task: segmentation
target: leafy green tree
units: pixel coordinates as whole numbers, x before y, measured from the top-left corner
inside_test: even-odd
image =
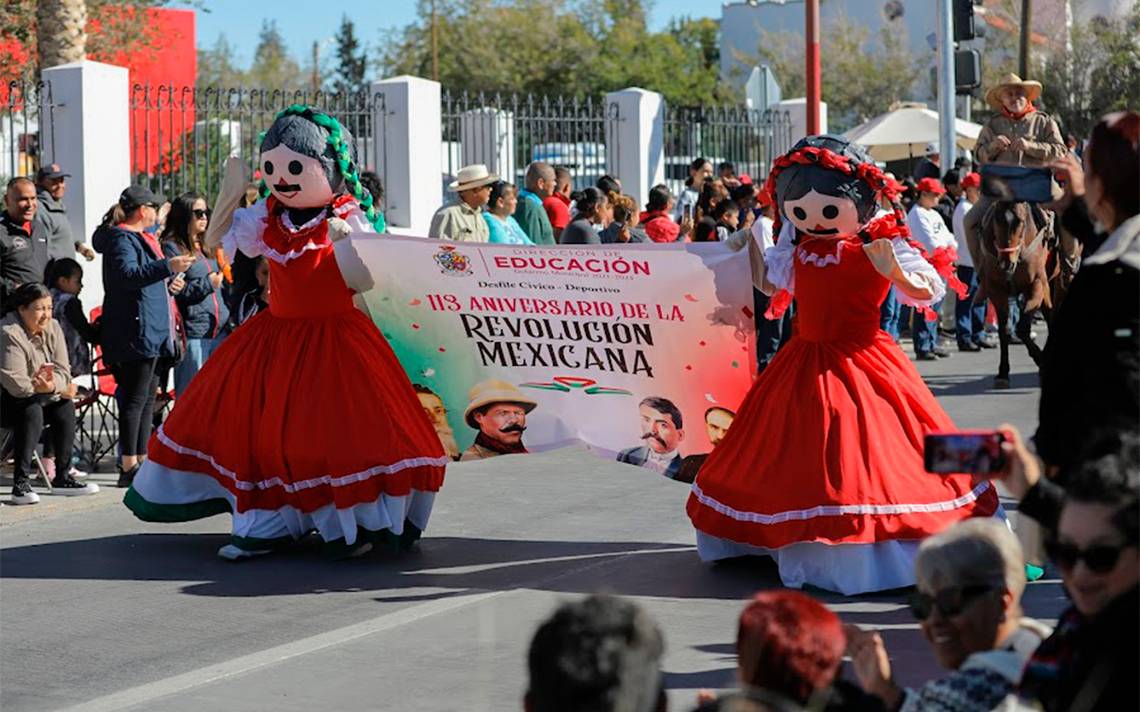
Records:
[[[821,99],[827,103],[829,130],[836,133],[847,130],[887,110],[895,102],[912,98],[912,93],[926,59],[910,51],[906,32],[895,26],[882,28],[872,43],[870,29],[841,14],[824,24],[821,42]],[[746,59],[749,64],[766,63],[771,65],[781,83],[783,94],[791,97],[802,96],[805,90],[803,71],[803,37],[797,34],[761,32],[757,55]]]
[[[1140,108],[1140,6],[1133,6],[1128,15],[1115,21],[1099,20],[1083,26],[1074,27],[1069,50],[1063,48],[1045,57],[1041,76],[1049,78],[1043,82],[1042,104],[1059,119],[1063,130],[1085,138],[1102,116],[1113,111]]]
[[[277,27],[275,21],[263,20],[258,44],[255,50],[253,63],[247,73],[247,80],[253,86],[269,89],[299,89],[305,86],[306,80],[297,61],[291,56]]]
[[[362,47],[356,37],[354,23],[345,15],[342,20],[336,40],[337,44],[336,56],[337,60],[336,77],[333,83],[334,90],[339,92],[358,91],[364,84],[367,66]]]
[[[662,93],[671,102],[698,104],[730,97],[732,92],[720,82],[716,22],[711,20],[679,20],[663,33],[648,31],[645,0],[515,0],[509,4],[487,0],[435,0],[440,80],[445,87],[498,92],[518,91],[552,95],[593,95],[634,85]],[[428,0],[419,0],[417,21],[386,43],[380,62],[382,73],[431,76],[431,14]]]
[[[245,71],[235,65],[233,61],[235,50],[223,33],[218,36],[213,46],[209,49],[198,49],[197,54],[197,84],[201,86],[211,86],[232,87],[241,86],[246,83]]]

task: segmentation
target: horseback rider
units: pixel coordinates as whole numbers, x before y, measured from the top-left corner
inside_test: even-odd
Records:
[[[1010,72],[986,92],[985,100],[996,112],[982,128],[974,148],[975,158],[979,164],[1006,164],[1033,167],[1046,167],[1066,154],[1068,150],[1056,121],[1045,113],[1037,110],[1032,104],[1041,94],[1042,86],[1040,82],[1022,79]],[[966,216],[964,222],[969,250],[975,265],[981,266],[979,247],[981,243],[983,218],[994,199],[984,193]],[[1031,204],[1031,212],[1039,232],[1051,224],[1051,214],[1038,204]],[[1054,200],[1061,197],[1060,187],[1053,183]]]

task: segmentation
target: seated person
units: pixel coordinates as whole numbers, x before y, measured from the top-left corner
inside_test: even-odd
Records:
[[[15,453],[14,483],[11,501],[15,504],[37,504],[40,498],[30,487],[34,456],[45,427],[49,425],[54,453],[72,454],[76,427],[76,414],[73,399],[77,392],[71,377],[67,348],[61,327],[52,317],[51,293],[43,284],[29,283],[16,288],[9,296],[5,306],[12,311],[0,321],[0,406],[5,426],[13,429]],[[98,485],[78,483],[68,471],[55,475],[52,485],[55,495],[84,495],[98,492]]]

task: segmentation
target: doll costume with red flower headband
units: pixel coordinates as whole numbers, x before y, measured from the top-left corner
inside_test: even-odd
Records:
[[[879,326],[879,306],[894,283],[902,302],[923,309],[944,295],[943,279],[908,236],[901,210],[875,216],[878,197],[894,198],[891,185],[861,150],[840,138],[808,137],[775,163],[767,188],[776,198],[782,224],[776,245],[765,252],[756,276],[765,292],[776,290],[769,313],[774,316],[795,297],[797,308],[795,333],[755,382],[728,433],[697,473],[686,509],[697,531],[698,552],[705,561],[752,554],[767,554],[776,561],[785,586],[810,585],[850,595],[914,584],[913,560],[920,540],[965,517],[994,515],[998,498],[990,482],[974,483],[969,475],[937,476],[923,471],[923,439],[927,432],[956,429],[904,353]]]
[[[281,113],[262,141],[260,165],[268,187],[268,199],[236,211],[222,241],[228,257],[239,249],[249,257],[265,256],[270,267],[269,306],[234,331],[204,365],[151,440],[147,460],[136,475],[124,501],[140,519],[151,521],[185,521],[227,512],[233,516],[232,540],[217,553],[233,560],[262,553],[316,531],[334,556],[362,554],[380,540],[407,546],[425,529],[448,459],[392,349],[369,318],[354,306],[354,294],[372,288],[372,278],[354,250],[352,233],[371,230],[380,221],[355,176],[351,137],[333,118],[299,105]]]

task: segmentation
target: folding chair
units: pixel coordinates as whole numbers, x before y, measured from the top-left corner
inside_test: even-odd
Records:
[[[0,461],[7,459],[14,449],[14,432],[8,428],[0,428]],[[50,494],[53,490],[51,479],[48,474],[38,453],[34,451],[32,457],[36,472],[43,481]]]
[[[100,347],[94,346],[92,387],[83,398],[76,400],[77,419],[76,447],[85,466],[92,471],[96,470],[99,463],[104,457],[115,454],[118,443],[118,429],[117,403],[115,396],[117,385],[111,372],[104,364]],[[91,310],[90,319],[94,322],[101,314],[101,306]]]

